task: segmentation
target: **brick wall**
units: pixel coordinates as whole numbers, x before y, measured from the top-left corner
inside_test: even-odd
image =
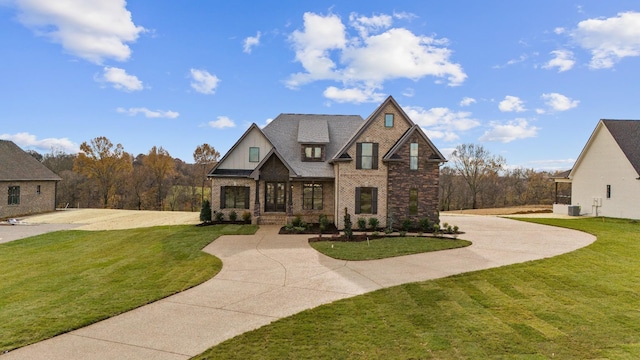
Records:
[[[312,223],[318,223],[319,215],[326,214],[330,222],[334,221],[334,182],[321,182],[323,186],[323,210],[307,210],[303,209],[303,185],[307,182],[293,182],[293,216],[300,215],[305,222]]]
[[[419,134],[415,134],[395,153],[400,156],[401,160],[388,163],[389,184],[387,194],[389,211],[393,213],[396,222],[394,226],[400,226],[402,221],[407,218],[416,222],[420,219],[426,217],[433,222],[439,222],[438,206],[439,200],[439,163],[426,161],[434,152]],[[418,170],[410,170],[410,143],[418,143]],[[409,209],[409,203],[410,189],[417,189],[418,202],[417,215],[411,215]]]
[[[55,210],[55,203],[56,181],[23,181],[19,182],[0,182],[0,219],[53,211]],[[20,186],[20,205],[8,205],[8,188],[11,186]],[[38,193],[38,186],[40,186],[40,193]]]
[[[228,220],[228,214],[232,211],[236,212],[239,220],[242,219],[242,212],[249,211],[252,215],[252,222],[255,221],[254,211],[255,195],[255,180],[246,178],[213,178],[212,185],[212,193],[211,205],[212,211],[221,212],[225,214],[225,219]],[[247,186],[250,188],[249,193],[249,209],[221,209],[220,198],[221,186]]]

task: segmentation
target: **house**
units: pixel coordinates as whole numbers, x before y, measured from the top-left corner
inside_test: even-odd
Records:
[[[599,216],[640,219],[640,120],[600,120],[565,180],[571,182],[571,205],[580,207],[580,215]],[[566,214],[562,208],[554,209],[554,212],[562,212]]]
[[[249,128],[209,173],[212,184],[212,209],[227,214],[234,210],[239,216],[246,211],[250,212],[254,223],[263,224],[284,224],[296,215],[308,222],[317,222],[319,215],[324,214],[340,228],[344,226],[343,219],[345,208],[355,222],[358,217],[379,219],[380,226],[386,226],[389,218],[399,225],[401,221],[408,218],[416,221],[422,218],[438,221],[438,190],[439,166],[446,160],[421,129],[407,115],[392,97],[388,97],[366,120],[356,115],[281,114],[262,129],[253,123]]]
[[[29,154],[24,151],[11,141],[0,140],[0,188],[4,189],[7,201],[0,201],[0,219],[51,211],[55,211],[56,183],[62,179]]]

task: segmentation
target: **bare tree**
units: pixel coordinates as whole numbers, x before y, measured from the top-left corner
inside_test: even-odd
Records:
[[[218,160],[220,155],[218,151],[216,151],[214,147],[209,145],[205,143],[197,147],[193,154],[194,160],[196,164],[202,167],[202,201],[204,201],[204,187],[206,179],[206,175],[209,170],[213,167]]]
[[[478,195],[481,193],[484,182],[488,177],[502,169],[505,163],[505,159],[499,156],[494,156],[480,145],[470,144],[461,144],[453,151],[452,156],[453,164],[454,168],[464,180],[470,190],[473,210],[477,208]]]

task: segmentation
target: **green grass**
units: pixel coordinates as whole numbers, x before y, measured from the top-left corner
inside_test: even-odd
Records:
[[[471,245],[471,242],[464,240],[423,237],[397,237],[395,238],[384,238],[367,241],[352,242],[330,241],[319,241],[309,243],[313,248],[326,255],[333,258],[352,261],[379,259],[412,254],[443,250],[463,247]]]
[[[229,340],[196,357],[200,359],[387,359],[551,359],[587,359],[600,358],[633,359],[640,358],[640,224],[626,220],[598,219],[563,220],[531,219],[530,221],[579,229],[596,235],[599,239],[588,247],[552,258],[454,276],[447,278],[397,286],[315,308]]]
[[[256,226],[173,226],[99,232],[83,231],[62,231],[7,243],[0,245],[0,353],[57,335],[121,313],[186,289],[211,278],[220,271],[222,264],[218,258],[205,253],[200,250],[220,235],[255,233]]]

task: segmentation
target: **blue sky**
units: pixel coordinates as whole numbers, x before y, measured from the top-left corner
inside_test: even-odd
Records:
[[[262,126],[281,113],[358,114],[365,118],[391,94],[445,155],[460,143],[476,143],[505,158],[510,166],[543,169],[570,169],[599,119],[639,119],[638,104],[640,77],[640,4],[636,1],[581,1],[547,0],[525,1],[286,1],[245,1],[0,0],[0,125],[0,138],[14,141],[23,148],[48,153],[52,148],[75,153],[82,142],[104,135],[134,155],[147,152],[154,146],[162,146],[172,155],[190,163],[196,146],[207,142],[224,154],[252,122]]]

